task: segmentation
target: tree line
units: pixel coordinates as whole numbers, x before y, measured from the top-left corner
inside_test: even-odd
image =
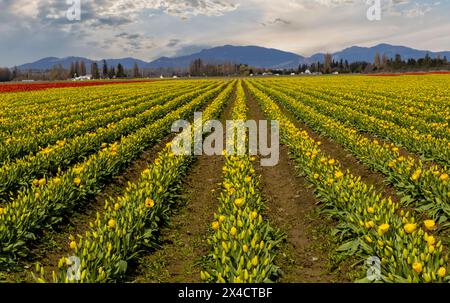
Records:
[[[297,72],[302,73],[309,71],[312,73],[321,73],[328,74],[336,72],[343,73],[366,73],[389,72],[427,71],[443,69],[448,70],[450,69],[450,65],[447,58],[438,56],[433,59],[428,53],[424,58],[403,60],[400,54],[396,54],[394,58],[390,58],[385,54],[381,55],[377,52],[374,57],[373,63],[362,61],[349,63],[346,59],[334,60],[331,54],[325,54],[322,62],[319,61],[308,65],[306,64],[301,64],[298,68]]]
[[[139,78],[143,77],[143,73],[136,62],[131,70],[126,70],[122,64],[118,62],[117,66],[108,66],[106,60],[103,60],[101,70],[96,62],[92,62],[88,71],[85,61],[75,61],[71,63],[68,70],[64,68],[62,64],[55,65],[49,70],[21,70],[16,67],[12,69],[0,67],[0,82],[3,82],[15,80],[66,80],[82,76],[90,75],[92,79],[102,79],[125,78]]]

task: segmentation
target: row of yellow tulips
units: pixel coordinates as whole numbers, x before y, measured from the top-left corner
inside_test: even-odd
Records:
[[[297,128],[282,112],[278,105],[268,96],[249,82],[248,86],[254,96],[260,103],[269,117],[280,122],[282,142],[287,145],[291,152],[299,169],[306,175],[308,180],[314,185],[317,196],[321,199],[328,214],[332,215],[339,223],[337,231],[338,238],[345,243],[338,248],[338,253],[352,255],[359,257],[364,261],[370,257],[379,259],[381,267],[380,280],[387,282],[442,282],[450,279],[447,274],[448,264],[448,256],[440,240],[433,233],[436,227],[436,222],[432,220],[424,220],[405,210],[401,209],[399,204],[392,201],[390,197],[385,198],[348,171],[342,171],[340,163],[320,150],[320,143],[309,137],[308,133]],[[364,277],[365,272],[361,271],[362,280],[368,282],[368,276]]]
[[[211,246],[211,252],[205,265],[205,269],[201,273],[202,281],[225,283],[254,283],[269,282],[275,279],[279,273],[279,268],[274,264],[275,250],[281,238],[280,233],[272,228],[268,222],[264,220],[261,214],[264,209],[264,205],[259,188],[259,177],[255,172],[253,165],[255,158],[248,156],[228,155],[223,169],[224,179],[222,184],[223,188],[219,198],[219,208],[212,224],[212,234],[208,241]],[[237,90],[237,94],[232,116],[234,121],[247,121],[247,113],[246,97],[240,80]]]

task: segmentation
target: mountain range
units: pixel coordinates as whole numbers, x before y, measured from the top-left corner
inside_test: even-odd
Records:
[[[249,65],[255,67],[275,69],[283,69],[296,68],[301,64],[308,64],[319,61],[323,63],[324,53],[319,53],[315,54],[310,57],[305,57],[297,54],[276,49],[253,46],[239,46],[225,45],[225,46],[210,48],[190,55],[177,57],[162,57],[149,63],[132,57],[117,59],[106,59],[108,66],[116,66],[119,62],[127,69],[131,69],[136,62],[140,68],[150,68],[154,69],[163,68],[186,68],[194,60],[200,58],[206,63],[214,63],[218,64],[226,62],[230,62]],[[385,54],[390,58],[394,58],[395,54],[400,54],[403,59],[417,59],[425,57],[428,53],[433,59],[437,56],[446,57],[450,59],[450,51],[436,52],[414,49],[409,47],[386,44],[381,44],[371,47],[367,47],[353,46],[332,54],[334,60],[346,60],[350,63],[360,61],[373,62],[374,57],[377,52],[381,55]],[[17,67],[22,70],[47,70],[58,64],[62,64],[64,68],[68,69],[73,61],[84,61],[89,70],[90,63],[97,62],[101,70],[102,60],[96,61],[82,57],[67,57],[63,58],[47,57],[35,62],[24,64]]]

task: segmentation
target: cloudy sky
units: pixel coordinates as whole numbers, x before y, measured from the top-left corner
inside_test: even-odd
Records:
[[[353,45],[370,46],[380,43],[399,44],[427,50],[450,50],[450,0],[240,0],[0,0],[0,66],[11,66],[33,61],[45,57],[85,56],[92,59],[134,57],[149,61],[159,57],[189,54],[208,47],[227,44],[240,45],[255,45],[277,48],[307,56],[317,52],[334,52]],[[381,1],[381,21],[370,21],[367,17],[367,11],[375,1]],[[67,11],[78,1],[80,2],[81,11],[80,20],[69,20]]]

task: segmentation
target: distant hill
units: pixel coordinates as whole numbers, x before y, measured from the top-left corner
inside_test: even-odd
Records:
[[[31,69],[36,70],[46,70],[50,69],[54,66],[57,65],[62,64],[64,68],[69,69],[72,62],[79,61],[84,61],[87,67],[88,66],[93,62],[89,59],[81,57],[71,57],[61,58],[51,57],[47,57],[32,63],[28,63],[17,67],[22,70],[27,70]]]
[[[420,50],[402,46],[397,46],[386,44],[380,44],[373,47],[364,47],[354,46],[333,54],[333,58],[336,60],[344,59],[342,60],[348,60],[349,62],[364,61],[373,63],[375,55],[377,52],[381,55],[386,54],[390,58],[394,58],[396,54],[400,54],[403,59],[417,59],[425,57],[427,53],[434,59],[438,54],[442,57],[447,56],[448,59],[450,59],[450,51],[444,52],[435,52]]]
[[[219,63],[230,62],[250,65],[256,67],[276,69],[282,69],[297,68],[299,64],[308,64],[319,61],[323,62],[324,53],[318,53],[308,58],[297,54],[280,50],[255,46],[238,46],[226,45],[224,46],[205,49],[197,53],[185,56],[169,58],[170,57],[162,57],[151,62],[147,62],[137,59],[131,57],[119,59],[106,59],[108,66],[116,66],[119,62],[127,69],[131,69],[136,62],[140,68],[186,68],[194,60],[200,58],[206,63]],[[353,46],[333,54],[334,60],[348,60],[349,63],[360,61],[373,62],[376,51],[381,55],[385,54],[392,59],[397,54],[401,55],[403,59],[416,59],[425,57],[427,53],[433,58],[439,55],[450,59],[450,51],[442,52],[434,52],[423,50],[419,50],[402,46],[397,46],[386,44],[380,44],[373,47],[367,47]],[[64,58],[48,57],[32,63],[28,63],[17,67],[23,70],[34,69],[40,70],[51,69],[54,65],[62,64],[66,69],[70,68],[70,64],[75,61],[84,61],[88,69],[93,60],[81,57],[68,57]],[[99,68],[102,66],[102,60],[98,60]]]
[[[285,68],[298,67],[299,64],[304,61],[304,57],[296,54],[275,49],[266,48],[255,46],[237,46],[225,45],[225,46],[202,50],[201,52],[186,56],[171,58],[163,57],[150,63],[149,67],[153,68],[170,67],[188,67],[191,61],[199,58],[208,63],[219,63],[230,62],[247,64],[251,66],[266,68],[281,69]]]
[[[35,62],[22,65],[18,66],[19,69],[24,70],[30,70],[28,69],[37,70],[50,70],[53,66],[61,64],[65,69],[69,69],[72,62],[79,61],[84,61],[87,68],[89,71],[90,66],[93,62],[97,62],[100,69],[102,68],[103,64],[103,60],[95,61],[87,58],[81,57],[67,57],[63,58],[50,57],[44,58]],[[128,57],[130,58],[114,59],[106,59],[108,66],[117,66],[120,62],[124,67],[125,69],[129,69],[133,68],[135,62],[141,68],[147,67],[148,63],[141,60]]]

